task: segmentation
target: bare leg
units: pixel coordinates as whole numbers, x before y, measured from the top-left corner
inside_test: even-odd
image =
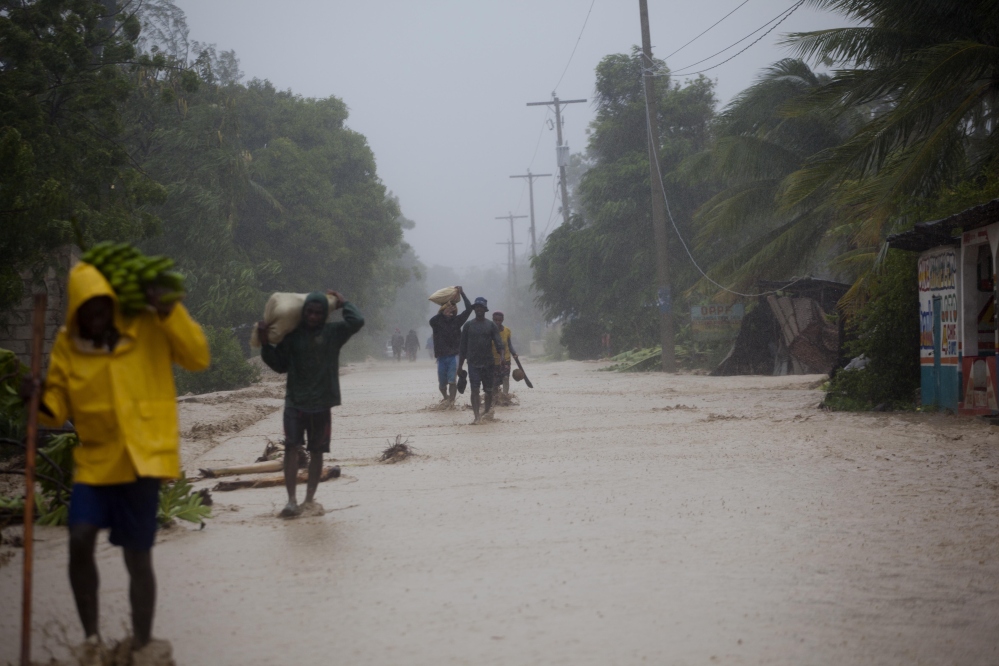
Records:
[[[478,391],[473,390],[471,394],[471,402],[473,410],[474,415],[474,419],[473,423],[478,423],[480,419],[480,396]]]
[[[492,408],[493,400],[493,391],[485,392],[485,413],[490,413]]]
[[[442,395],[442,397],[445,401],[448,397],[448,391],[447,389],[448,385],[446,384],[439,384],[439,390]]]
[[[89,524],[78,524],[70,527],[70,543],[69,576],[78,612],[86,637],[96,636],[99,632],[98,627],[98,597],[99,575],[94,556],[94,552],[99,528]]]
[[[448,383],[448,398],[449,402],[454,403],[456,399],[457,391],[457,387],[455,383]]]
[[[504,376],[502,383],[504,393],[509,394],[510,380],[509,376]]]
[[[150,642],[156,601],[156,582],[152,562],[151,551],[137,551],[123,548],[125,563],[130,576],[130,599],[132,611],[133,631],[133,650],[139,650]]]
[[[308,472],[307,489],[307,493],[305,499],[306,504],[313,502],[314,498],[321,476],[323,465],[323,453],[314,451],[310,455]]]
[[[296,499],[296,492],[298,469],[298,447],[286,444],[284,458],[284,473],[286,490],[288,495],[288,502],[281,513],[281,517],[288,517],[297,515],[300,511]]]

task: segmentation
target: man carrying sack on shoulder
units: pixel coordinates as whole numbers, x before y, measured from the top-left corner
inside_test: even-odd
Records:
[[[269,344],[268,324],[262,321],[257,324],[262,360],[274,371],[287,374],[284,420],[285,441],[284,472],[288,501],[279,516],[289,518],[300,516],[303,507],[313,511],[322,509],[314,500],[322,470],[323,454],[330,452],[331,430],[331,408],[341,404],[339,381],[339,356],[342,346],[364,326],[364,319],[357,308],[336,291],[313,292],[306,297],[299,326],[286,335],[278,344]],[[301,508],[295,499],[298,476],[298,448],[306,444],[310,455],[305,503]],[[336,297],[335,309],[343,309],[343,322],[327,322],[330,306],[327,295]]]

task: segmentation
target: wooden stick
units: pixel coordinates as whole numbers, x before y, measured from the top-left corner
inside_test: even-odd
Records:
[[[223,476],[231,476],[245,474],[250,474],[274,472],[283,470],[284,464],[283,460],[274,460],[257,463],[235,466],[215,468],[202,468],[198,470],[204,478],[215,478]]]
[[[47,301],[46,293],[35,294],[33,320],[31,368],[32,391],[28,408],[25,470],[26,484],[24,511],[23,544],[23,580],[21,648],[21,666],[31,666],[31,622],[32,600],[33,558],[33,524],[35,504],[35,463],[37,443],[37,419],[41,396],[41,371],[45,326],[45,316]]]
[[[229,481],[220,481],[211,491],[230,491],[242,489],[274,487],[284,485],[285,481],[283,474],[266,477],[259,477],[252,479],[240,479]],[[340,476],[340,466],[324,467],[318,480],[322,483]],[[298,473],[298,483],[307,483],[308,473],[305,469]]]

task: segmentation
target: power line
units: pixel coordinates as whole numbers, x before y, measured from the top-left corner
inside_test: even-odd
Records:
[[[664,60],[667,60],[685,48],[722,22],[736,11],[749,2],[749,0],[744,0],[744,1],[705,30],[664,58]]]
[[[557,90],[567,71],[577,49],[595,3],[595,0],[592,0],[582,27],[576,42],[561,76],[553,90]]]
[[[738,292],[722,285],[709,276],[698,264],[683,237],[671,213],[661,171],[661,166],[655,156],[653,149],[653,143],[651,118],[648,105],[646,105],[647,130],[649,134],[649,158],[655,165],[657,176],[663,195],[667,214],[675,233],[692,264],[703,277],[721,290],[743,297],[757,297],[777,293],[780,289],[753,294]],[[781,289],[785,289],[807,277],[802,276],[784,285]]]
[[[739,40],[712,55],[695,62],[690,65],[672,70],[669,74],[676,76],[690,76],[714,69],[728,62],[750,48],[757,43],[774,29],[803,4],[805,0],[799,0],[795,4],[783,11],[775,17]],[[771,24],[777,22],[759,37],[747,46],[732,56],[722,62],[697,72],[684,73],[683,70],[689,69],[697,65],[707,61],[727,51],[748,39]]]

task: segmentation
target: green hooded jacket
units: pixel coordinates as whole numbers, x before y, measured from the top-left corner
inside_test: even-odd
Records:
[[[311,412],[323,410],[342,404],[339,383],[339,354],[341,347],[364,326],[364,319],[358,310],[349,302],[343,302],[343,322],[328,322],[314,332],[305,327],[304,307],[311,302],[321,302],[328,316],[328,302],[325,294],[314,292],[308,295],[304,305],[302,322],[277,345],[264,345],[261,351],[262,360],[277,373],[288,373],[285,406]]]

